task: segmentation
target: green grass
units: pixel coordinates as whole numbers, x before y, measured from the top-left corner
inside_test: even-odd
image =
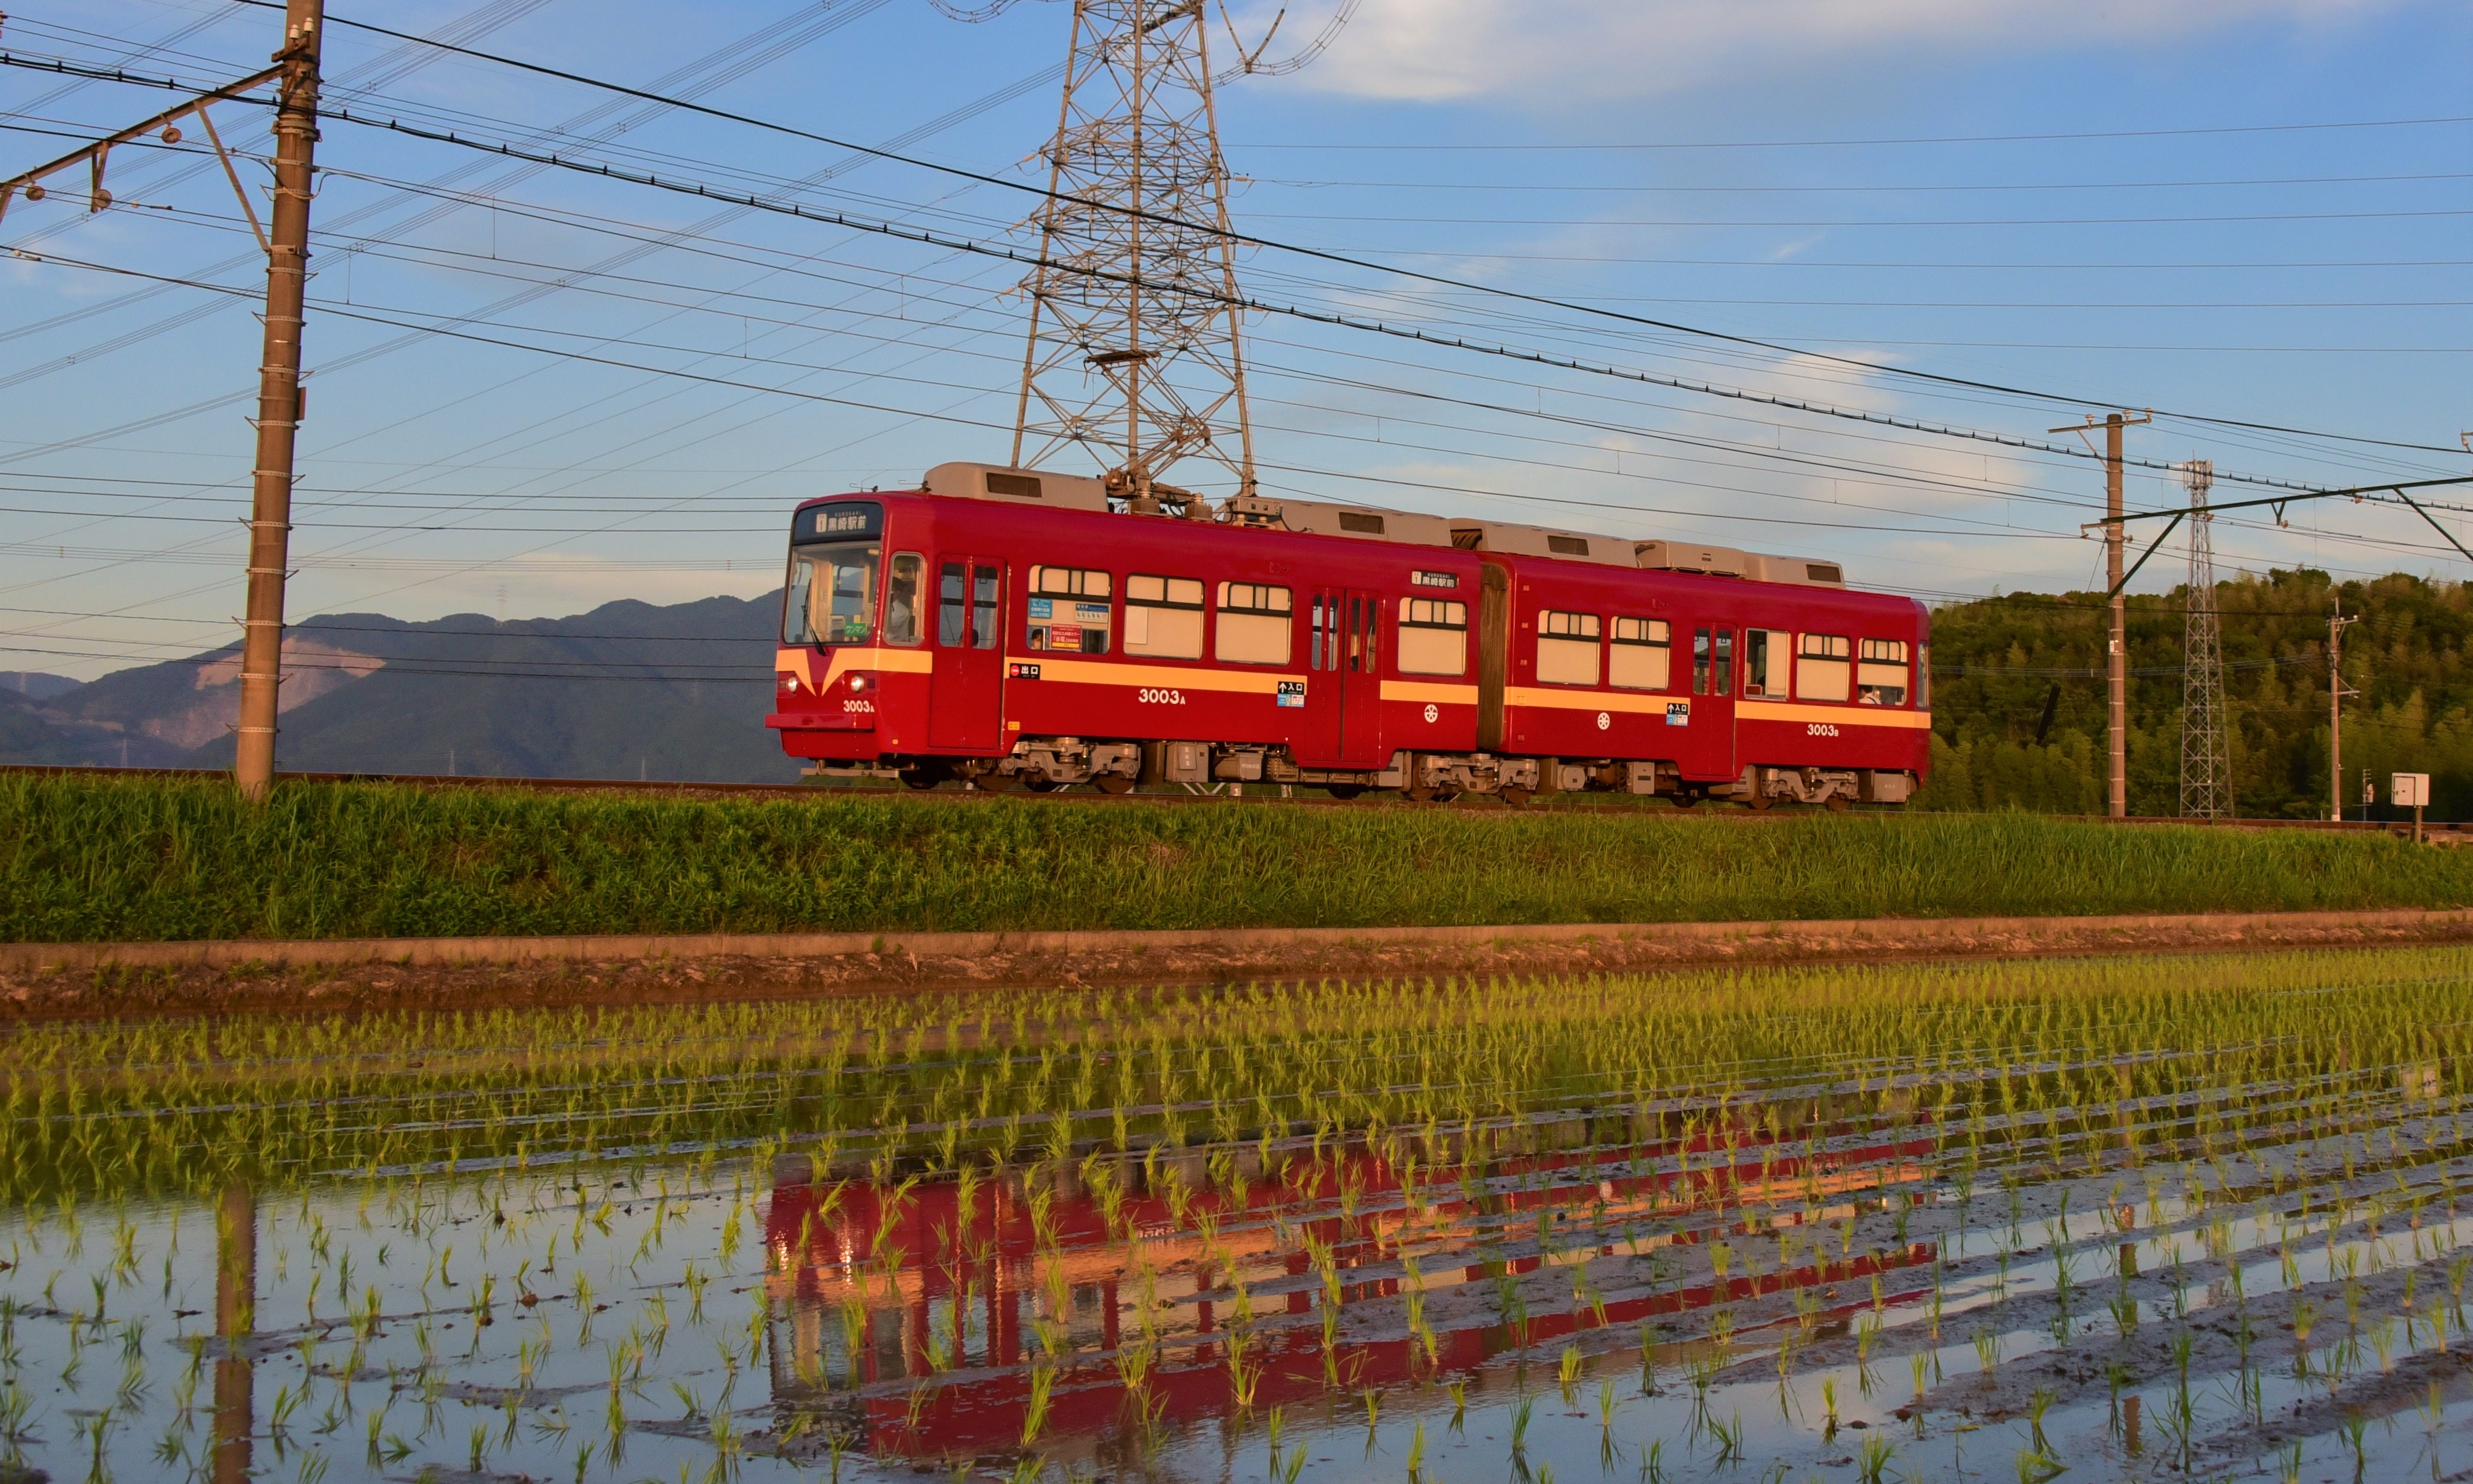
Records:
[[[1653,810],[1520,814],[1431,808],[1185,807],[1131,802],[1088,807],[998,800],[964,805],[883,796],[720,802],[348,784],[285,784],[254,810],[219,782],[18,776],[0,778],[0,934],[12,942],[638,932],[1347,926],[2446,907],[2473,902],[2473,853],[2411,846],[2392,838],[2098,826],[2020,815],[1822,815],[1760,825]]]

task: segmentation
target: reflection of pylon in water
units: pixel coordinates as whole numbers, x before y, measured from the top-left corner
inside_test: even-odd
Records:
[[[2212,558],[2211,515],[2205,509],[2212,481],[2212,463],[2197,460],[2182,467],[2190,504],[2189,567],[2185,625],[2185,661],[2181,768],[2180,812],[2184,817],[2225,818],[2234,813],[2230,750],[2230,728],[2224,692],[2220,620]]]
[[[1186,504],[1185,492],[1158,483],[1180,461],[1205,461],[1238,492],[1251,492],[1254,477],[1227,203],[1228,175],[1217,138],[1204,0],[1161,7],[1156,0],[1076,0],[1059,128],[1048,149],[1051,196],[1039,213],[1042,265],[1028,281],[1032,315],[1012,463],[1040,467],[1068,446],[1084,447],[1105,472],[1113,490],[1142,510]]]

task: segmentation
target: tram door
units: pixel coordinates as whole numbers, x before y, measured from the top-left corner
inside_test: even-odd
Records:
[[[1295,753],[1306,766],[1381,768],[1389,758],[1382,741],[1381,695],[1382,612],[1386,605],[1378,594],[1357,589],[1328,588],[1309,593],[1306,616],[1308,672],[1303,723],[1296,730]]]
[[[1686,778],[1706,782],[1739,778],[1735,709],[1740,669],[1738,629],[1728,624],[1695,623],[1691,630],[1691,680],[1688,718],[1674,749],[1677,764]]]
[[[1003,740],[1002,600],[1005,569],[999,561],[947,554],[939,559],[935,635],[928,726],[930,748],[996,751]]]

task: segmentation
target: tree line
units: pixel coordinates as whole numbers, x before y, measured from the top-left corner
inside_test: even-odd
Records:
[[[2328,619],[2336,605],[2363,620],[2345,630],[2340,656],[2345,697],[2341,754],[2346,817],[2360,818],[2363,770],[2367,769],[2382,802],[2372,818],[2399,817],[2385,804],[2391,771],[2430,773],[2434,819],[2473,817],[2473,672],[2465,646],[2473,628],[2473,587],[2399,574],[2344,584],[2309,568],[2240,574],[2217,584],[2236,811],[2246,818],[2324,818],[2329,804]],[[2106,802],[2105,612],[2101,592],[2010,594],[1945,606],[1932,612],[1933,774],[1917,803],[1930,808],[2101,814]],[[2131,814],[2178,814],[2187,588],[2128,599],[2128,790]]]

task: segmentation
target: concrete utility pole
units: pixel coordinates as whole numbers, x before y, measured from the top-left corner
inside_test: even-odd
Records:
[[[2108,817],[2126,819],[2126,682],[2125,594],[2121,590],[2124,583],[2124,427],[2151,420],[2150,416],[2117,412],[2106,415],[2101,424],[2105,431],[2106,518],[2104,522],[2108,602]],[[2051,429],[2053,433],[2076,432],[2081,435],[2096,425],[2091,414],[2083,424]]]
[[[2332,595],[2334,610],[2329,622],[2331,791],[2331,822],[2342,823],[2343,818],[2341,752],[2341,700],[2344,695],[2357,693],[2345,689],[2341,679],[2341,641],[2342,630],[2359,620],[2358,616],[2348,617],[2341,614],[2341,597],[2340,593]]]
[[[238,788],[252,800],[262,799],[271,785],[275,764],[295,447],[301,412],[300,365],[310,203],[313,190],[323,0],[286,0],[284,43],[273,58],[281,67],[274,130],[276,145],[259,406],[235,770]]]

